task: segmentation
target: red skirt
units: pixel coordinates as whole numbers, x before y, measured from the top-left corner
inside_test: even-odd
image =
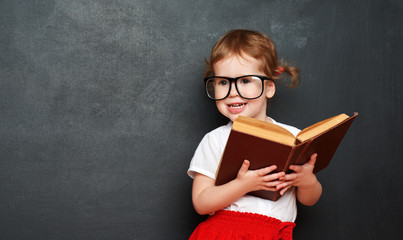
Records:
[[[254,240],[292,240],[292,233],[295,223],[291,222],[283,222],[275,218],[270,217],[258,214],[229,211],[220,211],[209,217],[207,220],[199,224],[192,234],[189,240],[226,240],[224,239],[233,240],[241,239]]]

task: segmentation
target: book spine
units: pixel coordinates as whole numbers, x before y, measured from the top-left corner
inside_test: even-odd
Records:
[[[303,157],[307,154],[305,154],[306,152],[313,140],[311,139],[303,143],[305,145],[302,149],[298,155],[295,159],[295,162],[293,162],[297,165],[302,165],[306,163],[307,161],[307,159],[303,160]]]
[[[295,150],[297,149],[295,148],[297,147],[293,146],[290,152],[285,164],[284,165],[283,169],[281,171],[285,172],[286,174],[289,170],[289,166],[291,165]]]

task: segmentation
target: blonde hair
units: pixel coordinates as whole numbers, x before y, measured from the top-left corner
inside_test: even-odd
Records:
[[[233,55],[237,56],[248,55],[256,59],[261,62],[261,69],[266,75],[268,77],[274,80],[280,79],[283,76],[279,70],[281,66],[289,76],[292,83],[286,85],[292,88],[298,86],[300,82],[300,78],[299,69],[290,65],[282,59],[279,61],[277,56],[277,52],[273,41],[266,35],[256,31],[248,30],[237,30],[232,30],[228,32],[219,39],[212,49],[211,54],[209,59],[206,59],[207,67],[205,73],[205,77],[208,77],[214,74],[213,65],[225,57]]]

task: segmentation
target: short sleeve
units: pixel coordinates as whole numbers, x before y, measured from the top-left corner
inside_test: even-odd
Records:
[[[215,179],[216,171],[218,167],[226,142],[228,138],[231,127],[230,124],[216,129],[206,134],[198,146],[192,159],[187,173],[193,179],[196,172],[204,175],[213,179]]]

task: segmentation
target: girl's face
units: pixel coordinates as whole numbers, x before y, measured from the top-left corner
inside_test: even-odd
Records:
[[[248,100],[241,97],[236,90],[234,82],[232,84],[229,96],[225,99],[216,101],[216,106],[221,113],[232,121],[233,121],[240,115],[254,118],[265,121],[266,119],[267,98],[273,97],[275,90],[275,84],[271,81],[264,81],[264,90],[262,96],[256,99]],[[214,75],[217,76],[229,77],[233,78],[246,75],[266,75],[261,71],[260,62],[256,59],[247,55],[241,56],[231,56],[224,58],[213,65]]]

